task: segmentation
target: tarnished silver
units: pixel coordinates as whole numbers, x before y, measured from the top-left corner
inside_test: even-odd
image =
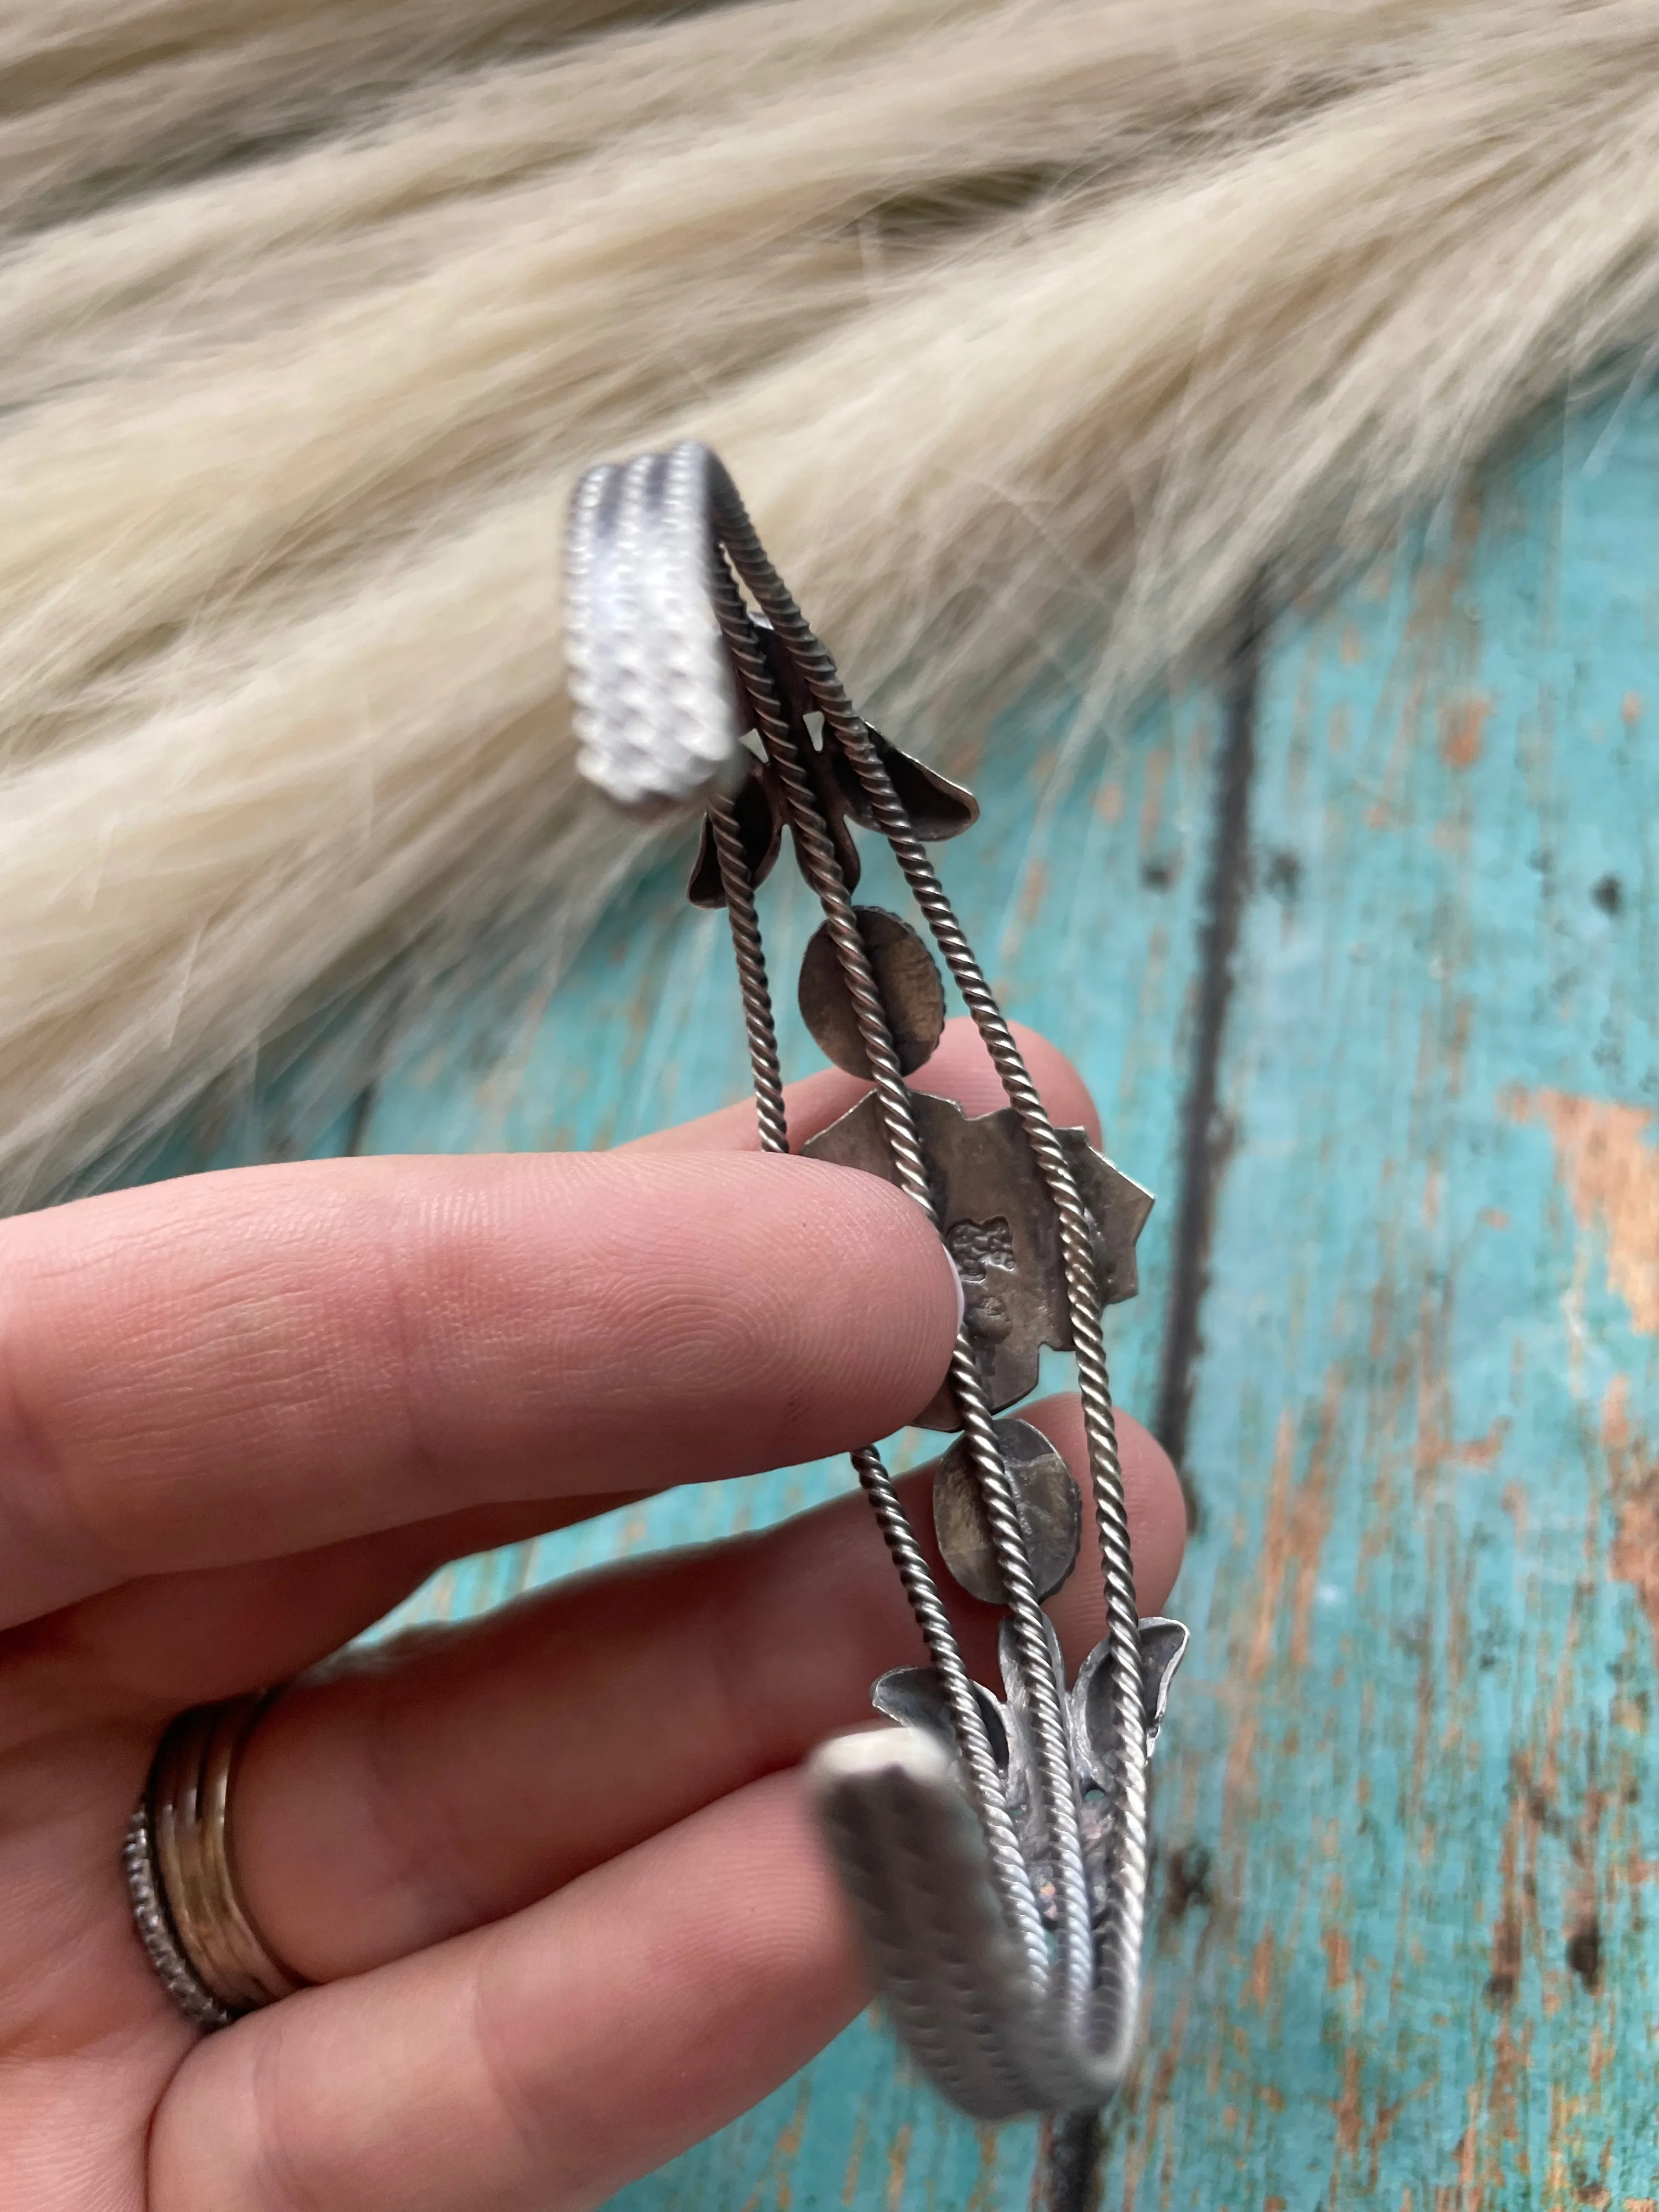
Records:
[[[854,909],[877,985],[887,1010],[890,1030],[902,1071],[908,1076],[924,1065],[939,1042],[945,1020],[945,994],[939,969],[918,933],[900,918],[879,908],[860,907]],[[809,941],[799,976],[799,1005],[809,1032],[828,1058],[845,1071],[866,1079],[871,1075],[855,1011],[844,982],[833,936],[824,926]]]
[[[1078,1563],[1082,1527],[1081,1494],[1064,1458],[1042,1432],[1026,1421],[1006,1419],[996,1423],[996,1437],[1016,1494],[1017,1510],[1030,1560],[1033,1583],[1039,1600],[1046,1600],[1064,1585]],[[932,1502],[935,1534],[944,1561],[960,1586],[984,1602],[1006,1605],[1010,1597],[997,1565],[994,1542],[969,1455],[959,1439],[932,1467]]]
[[[1178,1623],[1137,1620],[1127,1515],[1100,1322],[1104,1304],[1134,1293],[1134,1244],[1152,1200],[1073,1130],[1054,1130],[924,848],[975,818],[971,796],[890,744],[854,711],[831,660],[766,556],[729,476],[708,449],[690,442],[587,476],[574,499],[568,552],[568,647],[583,772],[619,802],[646,812],[678,803],[706,811],[692,897],[728,909],[742,989],[763,1146],[787,1150],[787,1117],[755,896],[787,832],[824,917],[803,982],[803,1006],[826,1051],[872,1081],[868,1097],[803,1149],[890,1179],[927,1210],[953,1252],[967,1306],[945,1386],[920,1421],[963,1432],[951,1452],[972,1496],[972,1572],[1008,1607],[1000,1637],[1003,1701],[971,1680],[938,1582],[876,1447],[852,1456],[918,1621],[932,1665],[883,1676],[873,1699],[901,1727],[824,1746],[811,1768],[817,1807],[896,2024],[936,2082],[969,2112],[988,2118],[1098,2105],[1121,2081],[1133,2053],[1147,1866],[1146,1768],[1187,1635]],[[1072,1684],[1041,1600],[1053,1589],[1066,1508],[1051,1499],[1036,1517],[997,1413],[1033,1388],[1043,1346],[1075,1354],[1109,1629]],[[938,1034],[923,973],[902,945],[852,904],[860,866],[854,827],[884,836],[999,1074],[1008,1105],[979,1117],[905,1084]]]
[[[1089,1855],[1092,1910],[1098,1921],[1108,1907],[1104,1848],[1116,1796],[1107,1666],[1109,1647],[1101,1644],[1085,1661],[1066,1698],[1066,1727],[1085,1835],[1095,1847]],[[1030,1864],[1045,1923],[1052,1924],[1056,1912],[1054,1872],[1046,1838],[1035,1818],[1037,1793],[1030,1698],[1006,1620],[999,1636],[999,1658],[1007,1699],[1001,1705],[983,1690],[977,1691],[1000,1772]],[[953,1731],[936,1671],[929,1667],[889,1670],[874,1686],[872,1702],[887,1717],[931,1734],[948,1749],[953,1748]],[[1141,1691],[1148,1753],[1156,1741],[1167,1702],[1169,1684],[1187,1648],[1188,1632],[1181,1623],[1160,1617],[1140,1620]],[[1060,1663],[1056,1640],[1052,1655]]]
[[[996,1413],[1026,1395],[1037,1383],[1042,1349],[1074,1350],[1073,1312],[1066,1294],[1060,1223],[1018,1114],[1011,1108],[971,1118],[953,1101],[918,1092],[914,1103],[941,1231],[963,1283],[967,1325],[988,1404]],[[1081,1129],[1053,1133],[1076,1181],[1104,1303],[1115,1303],[1136,1295],[1135,1243],[1152,1206],[1152,1197],[1096,1152]],[[867,1097],[804,1146],[805,1155],[896,1179],[881,1116]],[[960,1425],[948,1383],[916,1419],[923,1426],[952,1430]]]

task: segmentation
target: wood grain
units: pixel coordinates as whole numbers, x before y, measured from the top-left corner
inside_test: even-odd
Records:
[[[1655,1849],[1650,1603],[1656,1586],[1654,1364],[1655,773],[1644,724],[1659,687],[1653,589],[1659,437],[1646,410],[1594,464],[1600,422],[1543,438],[1429,539],[1404,549],[1322,616],[1282,628],[1264,665],[1252,805],[1254,873],[1231,1016],[1222,1104],[1236,1133],[1219,1202],[1188,1462],[1204,1512],[1182,1594],[1197,1633],[1158,1807],[1166,1868],[1154,2024],[1139,2087],[1113,2117],[1105,2202],[1127,2208],[1388,2207],[1388,2212],[1642,2205],[1656,2194],[1655,1948],[1645,1893]]]

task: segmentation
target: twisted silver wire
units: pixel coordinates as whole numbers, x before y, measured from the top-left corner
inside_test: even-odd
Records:
[[[1060,1942],[1059,1988],[1068,2020],[1082,2032],[1096,1978],[1096,1957],[1078,1792],[1063,1704],[1064,1684],[1055,1682],[1047,1621],[1041,1610],[1013,1484],[1007,1473],[971,1345],[964,1331],[957,1339],[950,1370],[951,1395],[963,1428],[985,1506],[988,1528],[1002,1575],[1030,1697],[1040,1807],[1055,1867]],[[716,586],[716,611],[751,698],[761,734],[784,791],[805,868],[820,899],[837,951],[882,1104],[884,1124],[901,1180],[939,1224],[915,1131],[914,1109],[891,1044],[884,1012],[826,823],[735,586],[728,576]],[[1047,1984],[1051,1970],[1044,1946],[1039,1979]],[[914,1154],[914,1172],[905,1172],[908,1154]]]
[[[1052,1638],[1036,1590],[1016,1498],[969,1340],[959,1335],[951,1364],[951,1395],[969,1446],[1030,1699],[1041,1813],[1054,1863],[1060,1959],[1059,1994],[1067,2023],[1082,2031],[1096,1979],[1096,1956],[1087,1872],[1083,1853],[1080,1801],[1065,1713],[1063,1680],[1056,1685]]]
[[[1037,1805],[1055,1866],[1060,1943],[1060,1995],[1069,2022],[1085,2033],[1097,1964],[1082,1841],[1082,1815],[1064,1711],[1064,1681],[1055,1681],[1055,1667],[1015,1497],[969,1337],[963,1333],[951,1356],[951,1396],[964,1431],[998,1565],[1001,1570],[1029,1692],[1037,1765]],[[939,1223],[922,1165],[909,1099],[887,1035],[887,1023],[825,823],[783,714],[764,716],[757,701],[757,720],[784,789],[806,872],[823,906],[872,1069],[887,1060],[892,1084],[876,1084],[899,1178]],[[760,650],[730,579],[717,590],[717,612],[729,641],[744,639],[757,660]],[[902,1116],[904,1146],[915,1153],[915,1176],[906,1175],[894,1125]],[[769,670],[763,678],[766,707],[775,708]],[[872,1030],[880,1030],[880,1058],[872,1049]],[[1044,1948],[1040,1983],[1052,1977]],[[776,738],[764,726],[776,718]]]
[[[725,795],[716,795],[708,810],[731,927],[745,1020],[762,1148],[775,1154],[788,1152],[787,1126],[772,1004],[753,889],[734,805]],[[977,1698],[940,1593],[878,1448],[872,1445],[854,1450],[851,1460],[888,1548],[960,1732],[963,1719],[972,1714],[977,1736],[985,1734]],[[1030,1876],[1004,1802],[988,1740],[980,1793],[1008,1826],[998,1887],[1010,1901],[1031,1971],[1047,1975],[1047,1947]],[[745,617],[744,662],[759,653]],[[762,675],[751,662],[744,667],[745,678],[759,687]],[[941,2069],[949,2063],[943,2045],[933,2056]]]
[[[761,1146],[765,1152],[787,1153],[789,1148],[787,1115],[772,1003],[752,883],[733,801],[721,793],[712,798],[708,810],[728,915],[745,1022]]]
[[[1112,1886],[1096,2018],[1115,2058],[1127,2065],[1138,2009],[1147,1861],[1145,1723],[1133,1562],[1113,1401],[1103,1340],[1103,1310],[1091,1228],[1067,1161],[1016,1044],[921,842],[915,838],[883,764],[860,725],[848,751],[870,796],[872,807],[956,981],[1019,1118],[1056,1210],[1097,1522],[1113,1658],[1112,1686],[1117,1771],[1115,1858],[1121,1879]]]
[[[904,1085],[881,1000],[827,824],[772,682],[770,668],[731,576],[721,563],[713,590],[715,611],[752,708],[758,732],[778,775],[807,880],[817,896],[835,943],[884,1115],[884,1127],[901,1184],[937,1224],[937,1212],[918,1139],[909,1092]],[[870,1447],[854,1460],[946,1692],[1004,1905],[1024,1944],[1034,1977],[1046,1983],[1050,1967],[1031,1875],[1018,1843],[980,1708],[946,1613],[878,1456]],[[1007,1481],[965,1337],[959,1335],[951,1369],[954,1384],[963,1358],[1005,1489]],[[1011,1562],[1016,1578],[1034,1588],[1010,1487],[1006,1519],[1020,1555]]]
[[[1115,1417],[1102,1334],[1103,1308],[1090,1227],[1071,1170],[1029,1073],[934,870],[830,657],[769,560],[728,474],[716,463],[711,487],[725,554],[788,649],[830,727],[847,753],[983,1040],[1056,1207],[1097,1520],[1113,1659],[1112,1687],[1117,1780],[1114,1861],[1120,1878],[1110,1886],[1103,1982],[1091,2008],[1090,2041],[1115,2068],[1127,2067],[1138,2008],[1146,1874],[1146,1747],[1133,1574]],[[1063,1744],[1064,1733],[1046,1651],[1030,1675],[1042,1778],[1042,1744],[1051,1729]],[[1062,1826],[1056,1808],[1051,1824],[1055,1843],[1077,1842],[1075,1877],[1087,1922],[1086,1885],[1075,1820]],[[1042,1638],[1009,1582],[1023,1656]],[[1068,1852],[1061,1862],[1062,1936],[1078,1902]],[[990,1492],[998,1486],[970,1429],[970,1444],[994,1533]],[[1075,1970],[1065,1976],[1070,1995],[1078,1990]],[[1067,1762],[1067,1793],[1076,1801]],[[997,1470],[1001,1457],[990,1432]],[[1096,1969],[1091,1943],[1089,1980]]]
[[[930,1657],[941,1682],[961,1741],[962,1716],[972,1712],[975,1736],[986,1735],[979,1701],[936,1583],[877,1447],[855,1449],[850,1457],[900,1577]],[[1030,1972],[1041,1982],[1049,1976],[1048,1949],[1029,1869],[1021,1852],[987,1739],[985,1789],[999,1815],[994,1830],[986,1822],[994,1878],[1024,1948]],[[976,1808],[984,1815],[975,1789]]]
[[[1147,1864],[1146,1726],[1133,1559],[1114,1407],[1103,1340],[1103,1308],[1090,1224],[1068,1163],[1021,1056],[922,844],[914,835],[884,765],[860,725],[848,750],[871,799],[872,807],[956,981],[1021,1121],[1056,1211],[1097,1524],[1111,1646],[1116,1779],[1114,1858],[1120,1878],[1111,1887],[1093,2041],[1115,2066],[1128,2064],[1138,2013]]]
[[[714,592],[716,615],[748,694],[763,743],[783,791],[804,871],[820,901],[854,1010],[883,1115],[884,1129],[901,1185],[932,1218],[935,1209],[910,1101],[888,1025],[885,1011],[817,794],[798,754],[793,731],[779,702],[763,651],[728,569],[720,562]]]

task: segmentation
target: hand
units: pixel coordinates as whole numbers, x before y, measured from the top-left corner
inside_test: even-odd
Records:
[[[745,2107],[805,2061],[866,2002],[861,1971],[793,1769],[826,1734],[867,1720],[872,1677],[922,1653],[865,1502],[854,1495],[765,1534],[613,1569],[353,1658],[284,1695],[253,1735],[231,1808],[241,1888],[273,1951],[317,1986],[202,2039],[174,2013],[131,1932],[118,1850],[161,1730],[176,1709],[283,1680],[336,1650],[447,1559],[573,1522],[633,1495],[838,1452],[904,1423],[942,1380],[954,1332],[956,1285],[941,1245],[912,1201],[869,1176],[759,1155],[748,1108],[605,1156],[343,1160],[222,1174],[95,1199],[0,1227],[0,2201],[18,2212],[544,2212],[592,2204]],[[1144,1431],[1123,1425],[1141,1611],[1160,1609],[1179,1564],[1184,1524],[1172,1470]],[[975,1040],[953,1029],[925,1078],[978,1112],[1001,1102]],[[1081,1567],[1052,1608],[1073,1662],[1103,1632],[1088,1533]],[[1025,1041],[1056,1119],[1093,1122],[1076,1075],[1039,1040]],[[830,1073],[791,1093],[798,1138],[844,1110],[860,1086]],[[994,1681],[992,1616],[965,1599],[957,1609],[972,1665]],[[1077,1467],[1084,1463],[1076,1407],[1055,1400],[1038,1417]]]

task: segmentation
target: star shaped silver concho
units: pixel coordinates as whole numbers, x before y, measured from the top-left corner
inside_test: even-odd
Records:
[[[963,1281],[967,1320],[991,1410],[1000,1411],[1027,1395],[1037,1382],[1042,1347],[1068,1351],[1073,1343],[1065,1297],[1058,1219],[1013,1107],[972,1118],[951,1100],[913,1091],[918,1135],[933,1185],[942,1233]],[[1135,1243],[1154,1203],[1152,1196],[1093,1148],[1081,1129],[1057,1133],[1094,1230],[1097,1262],[1104,1300],[1113,1304],[1134,1296],[1137,1285]],[[887,1147],[878,1097],[873,1093],[803,1146],[805,1156],[897,1180]],[[921,1426],[948,1431],[959,1425],[947,1387],[916,1419]]]

